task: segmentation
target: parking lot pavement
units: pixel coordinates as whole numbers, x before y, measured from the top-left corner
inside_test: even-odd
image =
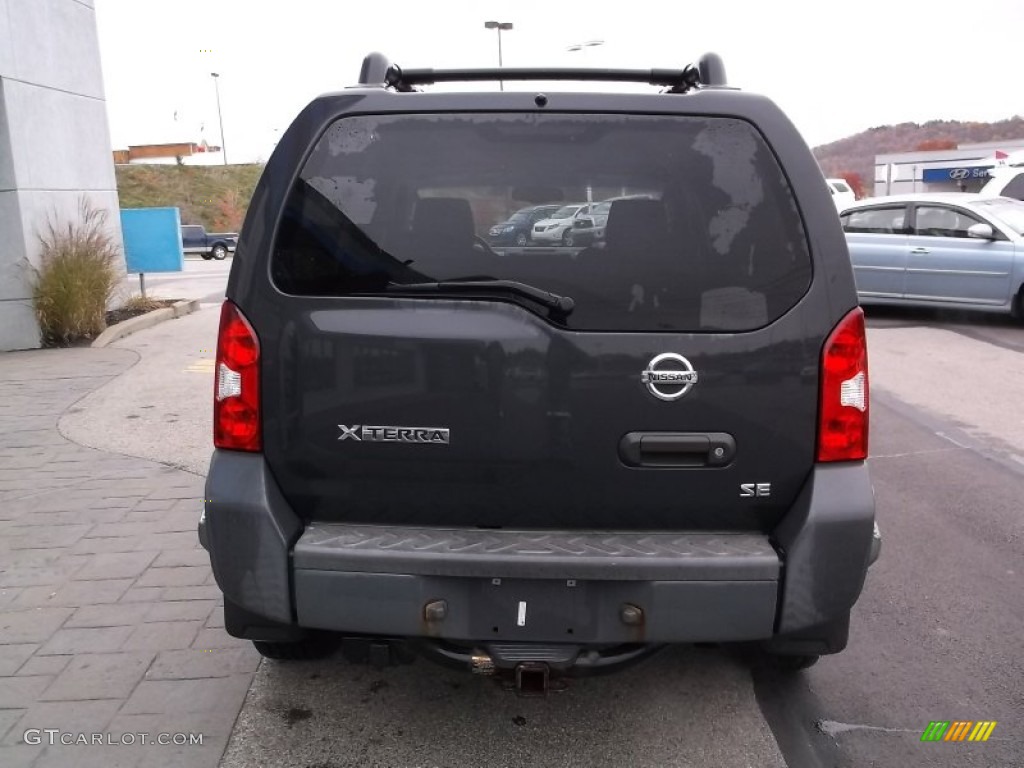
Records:
[[[881,558],[869,571],[864,593],[853,611],[850,645],[841,655],[825,659],[794,682],[755,670],[755,687],[764,712],[790,766],[853,768],[870,765],[952,768],[1023,765],[1024,705],[1019,686],[1024,677],[1020,630],[1024,623],[1024,557],[1019,543],[1024,535],[1024,464],[1020,441],[1022,418],[1019,383],[1024,367],[1024,328],[1005,321],[931,313],[868,313],[872,401],[870,465],[883,541]],[[975,744],[922,744],[921,734],[930,721],[996,720],[991,740]]]
[[[502,689],[493,679],[473,676],[466,670],[448,670],[421,659],[412,665],[381,670],[348,664],[338,658],[309,663],[264,663],[259,670],[224,759],[223,768],[258,766],[319,766],[341,768],[364,766],[465,766],[473,768],[648,766],[704,766],[718,768],[773,768],[786,765],[754,699],[748,666],[734,653],[711,649],[674,648],[625,671],[571,681],[566,690],[543,698],[522,698]]]
[[[1024,494],[1024,466],[1019,471],[975,448],[957,445],[940,436],[958,428],[950,419],[941,420],[876,389],[872,399],[871,472],[883,542],[881,557],[868,573],[863,595],[853,610],[850,643],[844,653],[823,659],[796,681],[755,673],[755,683],[762,706],[790,765],[838,768],[888,767],[901,768],[1007,768],[1024,764],[1024,701],[1021,697],[1024,663],[1021,652],[1021,628],[1024,624],[1024,556],[1020,547],[1024,526],[1020,497]],[[931,744],[920,741],[926,725],[932,721],[991,720],[998,723],[990,742],[974,744]]]
[[[1021,398],[1024,387],[1024,354],[1012,348],[1009,340],[1004,344],[980,342],[968,335],[937,327],[908,327],[904,328],[876,328],[869,330],[869,362],[872,384],[937,417],[954,419],[963,433],[993,450],[1001,450],[1024,467],[1024,409]],[[1017,338],[1024,341],[1024,329],[1019,329]]]
[[[220,594],[213,582],[206,555],[197,545],[195,529],[204,479],[164,464],[87,448],[66,439],[57,430],[58,417],[83,397],[131,368],[139,357],[130,350],[81,348],[3,354],[0,358],[0,766],[217,766],[258,661],[253,649],[228,637],[221,627]],[[201,734],[202,745],[142,745],[142,732],[150,739]],[[133,745],[60,744],[81,739],[107,733],[106,740],[133,741]]]
[[[84,445],[170,464],[205,476],[212,448],[212,397],[213,368],[219,312],[215,307],[206,307],[197,312],[163,323],[115,342],[111,347],[134,355],[139,360],[130,371],[87,395],[60,418],[60,429],[63,434]]]
[[[183,272],[153,273],[145,275],[146,292],[148,297],[164,299],[196,299],[208,303],[218,302],[222,300],[232,262],[230,258],[223,261],[209,261],[186,259]],[[119,290],[119,295],[125,297],[140,294],[140,283],[138,274],[131,274],[123,278]]]

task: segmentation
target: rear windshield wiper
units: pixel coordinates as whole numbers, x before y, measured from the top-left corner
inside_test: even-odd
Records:
[[[483,291],[490,291],[510,293],[528,298],[544,306],[563,317],[569,315],[575,307],[575,301],[571,297],[559,295],[522,282],[499,279],[469,279],[428,282],[398,283],[392,282],[388,284],[389,289],[399,292],[418,293],[437,293],[442,294],[463,292],[468,293],[479,293]]]

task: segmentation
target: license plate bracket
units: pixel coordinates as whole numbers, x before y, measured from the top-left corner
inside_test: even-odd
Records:
[[[472,629],[476,637],[509,640],[535,641],[539,640],[573,642],[590,635],[592,618],[587,608],[586,583],[574,580],[493,579],[481,580],[471,620]]]

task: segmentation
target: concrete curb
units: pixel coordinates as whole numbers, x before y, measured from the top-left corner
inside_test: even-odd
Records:
[[[190,300],[179,301],[172,305],[171,309],[174,311],[174,317],[181,317],[199,310],[200,306],[200,302],[199,299],[194,299]]]
[[[104,331],[92,342],[91,347],[98,348],[106,347],[114,342],[131,334],[153,326],[164,321],[187,315],[199,309],[199,299],[175,302],[171,307],[158,309],[126,320],[109,327]]]

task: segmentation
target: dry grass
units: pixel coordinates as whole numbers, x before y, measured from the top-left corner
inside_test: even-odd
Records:
[[[166,300],[155,299],[151,297],[144,297],[139,294],[129,296],[120,306],[119,309],[136,314],[140,314],[162,308],[169,304]]]
[[[93,207],[86,198],[81,198],[77,220],[62,224],[50,217],[40,238],[42,248],[41,265],[34,291],[34,303],[45,346],[66,345],[98,335],[105,329],[106,308],[118,285],[120,251],[107,226],[107,211]]]

